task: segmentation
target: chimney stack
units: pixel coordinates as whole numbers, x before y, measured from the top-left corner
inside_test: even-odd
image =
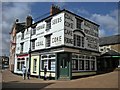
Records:
[[[61,11],[60,9],[61,8],[55,5],[53,3],[50,9],[50,15],[56,14],[57,13]]]
[[[26,26],[28,27],[32,25],[32,22],[33,20],[31,16],[27,16],[26,21]]]

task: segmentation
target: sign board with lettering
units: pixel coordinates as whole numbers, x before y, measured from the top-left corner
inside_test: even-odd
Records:
[[[37,36],[41,36],[44,35],[46,27],[46,22],[44,21],[39,23],[38,23],[36,27],[36,34]]]
[[[73,15],[66,12],[65,11],[64,18],[65,18],[64,25],[64,44],[68,46],[73,46],[73,31],[75,28],[75,16],[73,16]]]
[[[64,13],[61,13],[55,16],[51,19],[51,31],[49,32],[53,32],[52,33],[56,31],[63,30],[64,28]]]
[[[99,51],[99,43],[98,40],[99,42],[98,33],[98,26],[95,25],[87,21],[84,21],[84,31],[86,35],[86,48],[92,50]]]
[[[60,30],[62,31],[59,31],[55,33],[54,32],[51,36],[51,46],[57,46],[65,44],[64,43],[64,30]]]
[[[35,42],[35,49],[37,50],[46,48],[45,47],[45,40],[44,36],[41,36],[40,38],[39,36]]]

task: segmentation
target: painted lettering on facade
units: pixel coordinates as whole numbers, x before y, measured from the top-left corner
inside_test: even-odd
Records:
[[[73,44],[73,39],[65,37],[65,43],[69,44]]]
[[[45,24],[43,24],[39,26],[35,29],[40,30],[45,28]]]
[[[64,32],[65,35],[64,39],[66,44],[72,46],[73,46],[73,30],[75,25],[73,24],[75,24],[74,21],[74,16],[70,15],[72,14],[65,13],[65,19],[64,23],[65,27]]]
[[[60,36],[52,38],[52,43],[62,42],[61,41],[62,38],[61,37],[63,36]]]
[[[36,46],[43,46],[43,44],[44,46],[43,41],[38,41],[40,42],[36,42]]]
[[[65,29],[65,33],[64,31],[65,35],[73,36],[73,31],[71,30]]]
[[[62,17],[58,17],[60,18],[55,19],[52,21],[52,25],[54,25],[61,22],[62,21]]]
[[[73,16],[67,13],[65,13],[65,19],[67,19],[71,21],[73,21]]]

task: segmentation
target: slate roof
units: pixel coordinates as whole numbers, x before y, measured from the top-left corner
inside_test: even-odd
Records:
[[[107,45],[120,44],[120,33],[119,35],[115,35],[106,37],[101,37],[99,40],[99,45],[102,46]]]
[[[117,52],[113,50],[109,50],[109,51],[101,55],[104,56],[120,56],[120,53]]]

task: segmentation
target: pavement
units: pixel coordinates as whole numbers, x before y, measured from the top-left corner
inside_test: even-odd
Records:
[[[25,89],[28,90],[29,89],[33,90],[34,87],[34,90],[49,89],[54,89],[55,87],[55,90],[58,88],[63,90],[63,88],[66,89],[71,89],[71,88],[75,90],[75,88],[81,89],[79,88],[94,88],[92,89],[101,88],[106,88],[111,89],[109,88],[116,90],[118,90],[119,83],[118,78],[119,74],[118,74],[120,71],[114,71],[109,73],[103,74],[87,77],[79,78],[71,80],[64,80],[66,81],[60,80],[62,81],[58,80],[47,80],[45,81],[42,79],[30,77],[30,80],[27,79],[25,80],[22,79],[22,76],[11,73],[9,70],[4,70],[2,73],[2,82],[3,82],[2,86],[3,90],[5,90],[11,88],[16,90],[16,88],[21,88],[21,90]]]

